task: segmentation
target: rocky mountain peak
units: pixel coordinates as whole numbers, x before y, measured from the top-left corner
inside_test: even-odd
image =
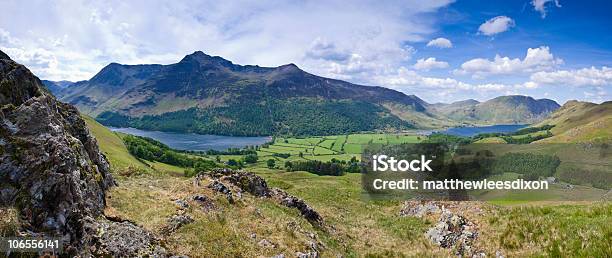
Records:
[[[121,80],[117,79],[122,77],[122,73],[123,67],[121,64],[115,63],[114,62],[109,64],[100,70],[97,74],[92,77],[90,81],[97,82],[97,83],[114,84],[121,82],[119,81]]]
[[[201,51],[196,51],[193,53],[185,56],[179,63],[191,63],[195,62],[200,64],[201,65],[217,65],[225,67],[231,67],[236,65],[231,62],[219,56],[211,56]]]
[[[277,69],[282,70],[296,70],[301,71],[301,70],[298,66],[293,63],[289,63],[289,64],[282,65],[278,67],[277,68]]]

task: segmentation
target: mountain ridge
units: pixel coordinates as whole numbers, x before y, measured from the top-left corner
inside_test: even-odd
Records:
[[[549,114],[561,106],[553,100],[547,99],[535,99],[529,96],[517,95],[509,95],[507,96],[500,96],[483,102],[479,102],[475,100],[467,100],[455,102],[448,104],[433,104],[431,109],[435,112],[455,120],[470,122],[484,122],[501,124],[506,123],[510,124],[529,123],[537,122],[543,119]]]
[[[363,131],[389,130],[398,131],[413,128],[438,128],[464,124],[493,123],[518,123],[533,122],[542,118],[539,111],[535,116],[529,108],[517,116],[478,113],[464,117],[449,116],[445,111],[454,105],[430,104],[416,96],[379,86],[367,86],[319,76],[304,71],[294,64],[288,64],[275,67],[262,67],[255,65],[239,65],[218,56],[210,56],[199,50],[183,57],[178,63],[165,65],[153,64],[125,65],[114,63],[109,64],[89,80],[75,83],[59,93],[61,99],[78,107],[81,112],[94,117],[105,125],[118,126],[130,126],[144,129],[229,135],[316,134],[340,134]],[[466,100],[457,111],[483,104],[474,100]],[[161,124],[154,121],[168,121],[170,126]]]
[[[60,94],[62,100],[75,105],[83,112],[108,125],[139,125],[133,120],[175,116],[200,116],[194,121],[180,121],[191,125],[185,126],[174,123],[178,128],[167,128],[159,124],[157,129],[203,133],[238,135],[269,135],[280,132],[295,133],[344,133],[360,131],[381,130],[386,128],[405,129],[415,127],[411,122],[399,118],[380,105],[384,103],[395,103],[415,113],[426,111],[426,102],[413,95],[407,95],[387,88],[358,85],[343,81],[321,77],[305,72],[293,63],[276,67],[264,67],[249,65],[237,65],[220,57],[213,57],[197,51],[186,56],[177,63],[168,65],[124,65],[113,63],[106,66],[90,80],[74,84]],[[346,125],[332,125],[329,130],[323,125],[309,125],[318,117],[323,117],[323,123],[334,123],[342,120]],[[299,116],[281,114],[283,109],[292,110]],[[245,105],[251,106],[253,110],[240,110]],[[234,130],[230,128],[241,125],[246,128]],[[250,113],[249,117],[244,117],[243,112]],[[252,116],[261,121],[253,121]],[[196,120],[203,120],[205,125]]]

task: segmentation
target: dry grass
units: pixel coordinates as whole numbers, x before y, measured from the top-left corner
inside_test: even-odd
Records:
[[[281,253],[292,255],[299,251],[304,252],[309,250],[308,243],[315,240],[309,238],[310,234],[317,235],[321,232],[314,228],[294,210],[278,205],[272,200],[255,198],[247,194],[242,194],[243,198],[235,204],[230,204],[224,195],[216,194],[206,187],[208,183],[203,181],[200,187],[195,187],[190,179],[167,176],[152,177],[144,176],[125,179],[120,182],[120,186],[111,190],[108,199],[107,215],[128,219],[165,238],[166,246],[178,253],[196,257],[240,256],[242,257],[271,256]],[[190,206],[184,213],[194,218],[195,222],[185,226],[170,235],[163,235],[162,231],[168,218],[174,214],[181,213],[173,201],[178,199],[187,200]],[[190,198],[196,194],[208,196],[215,202],[216,210],[206,211]],[[260,247],[257,243],[265,238],[274,244],[275,248]],[[256,237],[250,238],[254,232]]]
[[[347,257],[448,257],[452,251],[435,246],[425,238],[424,232],[437,221],[436,215],[425,218],[399,217],[400,201],[363,201],[360,197],[360,176],[355,174],[339,177],[326,177],[303,173],[287,173],[276,170],[255,169],[257,173],[265,177],[270,185],[283,188],[292,194],[304,199],[322,215],[327,226],[324,230],[314,228],[295,210],[277,204],[274,200],[257,198],[247,194],[235,204],[230,204],[223,195],[213,193],[204,182],[197,188],[190,179],[165,175],[156,176],[146,175],[120,179],[119,186],[111,190],[108,205],[107,214],[131,220],[156,233],[165,240],[166,247],[174,252],[192,257],[268,257],[283,253],[287,257],[292,257],[297,252],[308,252],[310,242],[316,242],[323,257],[333,257],[340,255]],[[452,209],[475,223],[480,231],[475,244],[476,249],[485,251],[488,256],[494,256],[498,250],[507,257],[542,256],[568,256],[601,257],[612,252],[610,247],[612,212],[612,203],[560,203],[516,204],[509,206],[498,206],[480,202],[456,204]],[[186,199],[191,206],[183,212],[196,220],[170,234],[161,233],[169,217],[180,212],[173,201],[177,199]],[[206,195],[215,202],[215,210],[206,211],[190,198],[195,194]],[[263,247],[257,244],[263,239],[270,241],[275,247]]]
[[[0,207],[0,237],[16,236],[17,232],[20,228],[19,217],[17,210],[13,208]]]

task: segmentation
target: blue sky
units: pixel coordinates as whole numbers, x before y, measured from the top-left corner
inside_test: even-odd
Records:
[[[292,63],[311,73],[367,85],[380,85],[418,96],[429,102],[449,102],[471,98],[485,100],[501,95],[520,94],[553,99],[561,104],[570,99],[598,102],[611,100],[612,91],[612,20],[607,12],[612,9],[612,3],[608,1],[525,0],[521,1],[459,1],[441,0],[339,1],[207,1],[62,1],[0,1],[0,48],[16,60],[25,64],[43,79],[62,80],[87,80],[111,61],[127,64],[152,63],[171,64],[196,50],[223,57],[236,63],[275,66]]]

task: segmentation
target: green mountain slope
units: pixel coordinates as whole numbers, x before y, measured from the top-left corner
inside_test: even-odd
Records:
[[[418,122],[439,119],[428,113],[425,102],[417,97],[382,87],[364,86],[308,74],[292,64],[275,67],[266,67],[237,65],[220,57],[214,57],[196,51],[175,64],[165,65],[124,65],[113,63],[109,65],[88,81],[77,82],[59,93],[63,101],[76,105],[80,111],[94,117],[105,125],[124,126],[169,131],[222,134],[229,135],[269,135],[277,133],[301,135],[310,134],[340,134],[352,132],[379,130],[399,130],[422,126]],[[401,112],[401,116],[388,109],[389,104]],[[419,120],[409,119],[420,116]]]
[[[609,129],[612,127],[612,101],[605,102],[601,104],[596,104],[587,102],[569,101],[545,120],[535,126],[550,124],[556,126],[551,129],[554,136],[537,142],[539,143],[548,142],[586,142],[606,140],[612,140],[612,130]]]

